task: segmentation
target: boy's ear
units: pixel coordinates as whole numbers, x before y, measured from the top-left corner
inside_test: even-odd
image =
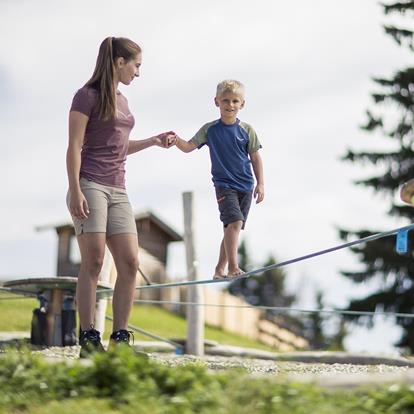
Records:
[[[240,107],[241,109],[244,108],[245,104],[245,100],[243,100],[241,106]]]
[[[219,103],[217,99],[217,97],[214,98],[215,106],[218,107],[219,107]]]

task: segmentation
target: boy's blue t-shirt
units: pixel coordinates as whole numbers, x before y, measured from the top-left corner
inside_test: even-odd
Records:
[[[209,148],[212,167],[211,170],[213,183],[217,187],[231,188],[243,192],[249,192],[253,190],[254,186],[254,181],[249,154],[255,152],[262,147],[253,128],[248,124],[237,119],[235,124],[227,125],[219,119],[208,123],[203,126],[190,141],[200,149],[205,143]]]

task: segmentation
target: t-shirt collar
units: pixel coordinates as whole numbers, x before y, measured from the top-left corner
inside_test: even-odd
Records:
[[[235,123],[231,124],[227,124],[222,121],[220,117],[219,119],[219,123],[224,126],[227,127],[231,127],[239,124],[240,122],[240,121],[237,117]]]

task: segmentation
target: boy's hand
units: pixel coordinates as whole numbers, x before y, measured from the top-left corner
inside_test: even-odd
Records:
[[[165,147],[169,148],[174,145],[176,145],[177,140],[178,138],[176,134],[174,133],[173,135],[169,135],[167,139],[167,146]]]
[[[255,187],[254,193],[253,195],[256,200],[256,204],[257,204],[263,201],[264,197],[264,185],[262,184],[257,184],[256,189]]]
[[[169,148],[175,144],[176,140],[176,136],[175,132],[171,131],[169,131],[160,134],[154,137],[154,144],[161,147],[165,148]]]

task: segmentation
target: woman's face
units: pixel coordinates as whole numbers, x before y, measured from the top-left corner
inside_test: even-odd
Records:
[[[139,76],[139,72],[142,60],[142,56],[140,52],[136,57],[129,60],[128,61],[121,57],[117,59],[117,80],[123,84],[128,85],[132,82],[134,78]]]

